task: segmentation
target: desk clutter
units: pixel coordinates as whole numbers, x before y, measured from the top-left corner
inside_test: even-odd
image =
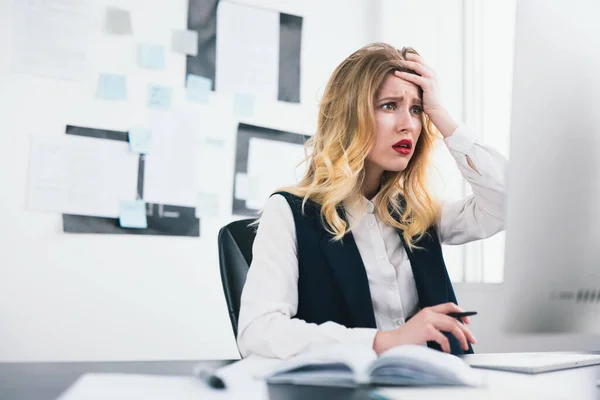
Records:
[[[384,352],[378,356],[371,348],[360,348],[350,345],[339,345],[296,356],[277,365],[266,378],[268,383],[281,383],[326,386],[357,386],[363,384],[404,386],[482,386],[484,377],[479,371],[472,368],[458,357],[419,345],[404,345],[395,347]]]
[[[230,389],[223,391],[212,389],[203,382],[191,376],[170,376],[126,374],[85,374],[80,378],[56,400],[129,400],[133,399],[156,400],[187,400],[238,399],[257,400],[268,399],[266,386],[264,383],[258,382],[253,386],[236,390]]]
[[[423,346],[405,345],[391,349],[378,357],[369,349],[361,349],[341,345],[300,355],[287,360],[271,359],[254,356],[232,363],[213,372],[206,369],[201,361],[188,376],[175,376],[124,374],[85,374],[60,396],[57,400],[127,400],[137,398],[148,400],[209,399],[243,399],[256,400],[269,398],[267,384],[285,384],[292,387],[307,386],[330,386],[350,388],[367,388],[370,397],[377,400],[430,399],[569,399],[546,385],[540,385],[536,379],[547,379],[548,374],[513,373],[487,370],[476,370],[458,357],[433,350]],[[571,364],[575,353],[514,353],[493,355],[501,359],[520,359],[522,365],[532,364],[543,358],[556,365],[560,354]],[[561,381],[561,387],[576,386],[581,393],[595,394],[596,370],[588,369],[577,378]],[[584,387],[590,374],[594,375],[588,390]],[[590,354],[578,354],[580,360],[590,360]],[[218,381],[220,385],[210,385],[214,381]],[[563,375],[574,371],[563,371]]]

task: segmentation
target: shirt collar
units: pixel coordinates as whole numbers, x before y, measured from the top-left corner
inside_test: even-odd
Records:
[[[352,199],[344,200],[343,204],[346,211],[353,219],[359,220],[363,218],[366,214],[373,214],[375,209],[375,202],[379,193],[370,200],[361,195],[358,199]]]

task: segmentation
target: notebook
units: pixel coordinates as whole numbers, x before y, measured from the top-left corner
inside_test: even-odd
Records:
[[[567,352],[540,352],[536,353],[513,353],[481,354],[465,355],[461,357],[466,363],[475,368],[479,368],[532,374],[566,369],[600,364],[600,354],[591,354]]]
[[[565,398],[554,394],[542,393],[534,393],[517,388],[506,388],[496,389],[487,387],[479,388],[454,387],[450,388],[380,388],[370,393],[369,397],[375,400],[481,400],[565,400]]]
[[[342,386],[351,387],[363,384],[426,386],[452,385],[457,386],[478,386],[482,384],[481,372],[473,369],[458,357],[431,349],[425,346],[411,345],[398,346],[387,351],[378,356],[372,349],[358,346],[344,345],[337,345],[297,356],[284,361],[275,367],[266,377],[267,383],[278,383],[325,386]]]

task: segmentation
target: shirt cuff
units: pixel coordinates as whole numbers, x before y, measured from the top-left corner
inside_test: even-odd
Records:
[[[475,143],[475,136],[468,127],[460,123],[453,134],[445,138],[444,141],[449,150],[460,153],[466,155],[471,150]]]
[[[348,338],[350,342],[365,346],[368,346],[368,348],[373,348],[374,341],[378,330],[373,328],[350,328],[349,331],[349,336]]]

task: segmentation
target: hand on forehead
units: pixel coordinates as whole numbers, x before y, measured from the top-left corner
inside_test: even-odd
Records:
[[[422,91],[419,86],[400,77],[390,72],[385,78],[377,94],[378,99],[387,98],[406,99],[419,101],[420,103],[422,96]]]

